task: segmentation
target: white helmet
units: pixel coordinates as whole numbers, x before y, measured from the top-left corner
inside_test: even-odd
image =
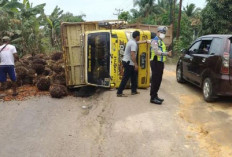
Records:
[[[158,32],[166,34],[166,33],[168,29],[166,26],[160,26],[157,28]]]

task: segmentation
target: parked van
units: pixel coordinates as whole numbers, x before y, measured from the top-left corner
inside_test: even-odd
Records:
[[[232,96],[232,35],[208,35],[198,38],[187,50],[183,50],[183,55],[179,59],[176,69],[176,78],[179,83],[186,81],[190,82],[202,88],[203,92],[204,99],[207,101],[213,101],[218,96]]]

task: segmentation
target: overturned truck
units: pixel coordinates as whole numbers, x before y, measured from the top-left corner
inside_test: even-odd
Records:
[[[78,23],[62,23],[61,27],[62,35],[62,44],[64,56],[65,63],[66,85],[70,88],[75,88],[85,86],[93,86],[111,88],[117,88],[121,81],[123,73],[122,58],[123,57],[126,44],[131,37],[133,31],[137,30],[140,31],[140,40],[142,41],[151,39],[151,32],[149,29],[156,29],[150,25],[148,30],[136,29],[139,27],[143,27],[148,25],[140,25],[136,27],[135,25],[126,25],[118,24],[117,22],[113,23],[107,22],[80,22]],[[139,44],[137,59],[139,67],[138,70],[138,88],[148,88],[150,84],[150,44],[145,42]],[[131,28],[125,28],[127,27],[133,27]]]

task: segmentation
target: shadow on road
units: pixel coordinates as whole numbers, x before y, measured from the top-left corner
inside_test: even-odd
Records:
[[[216,98],[216,102],[218,102],[217,105],[219,105],[224,108],[226,109],[227,108],[232,108],[232,97],[226,96],[228,97],[224,96],[220,96],[217,100]]]
[[[109,90],[109,89],[98,87],[90,86],[87,86],[79,88],[75,89],[72,89],[73,95],[76,97],[90,97],[90,96],[103,94],[104,92]]]

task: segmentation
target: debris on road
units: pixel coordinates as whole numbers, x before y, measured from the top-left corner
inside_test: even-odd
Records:
[[[38,90],[36,86],[28,85],[24,85],[18,88],[18,95],[16,96],[12,96],[12,90],[7,90],[4,97],[2,97],[3,101],[13,101],[11,100],[21,101],[25,100],[30,97],[34,96],[49,95],[49,92],[47,91],[42,91]],[[0,94],[3,94],[1,90]]]

